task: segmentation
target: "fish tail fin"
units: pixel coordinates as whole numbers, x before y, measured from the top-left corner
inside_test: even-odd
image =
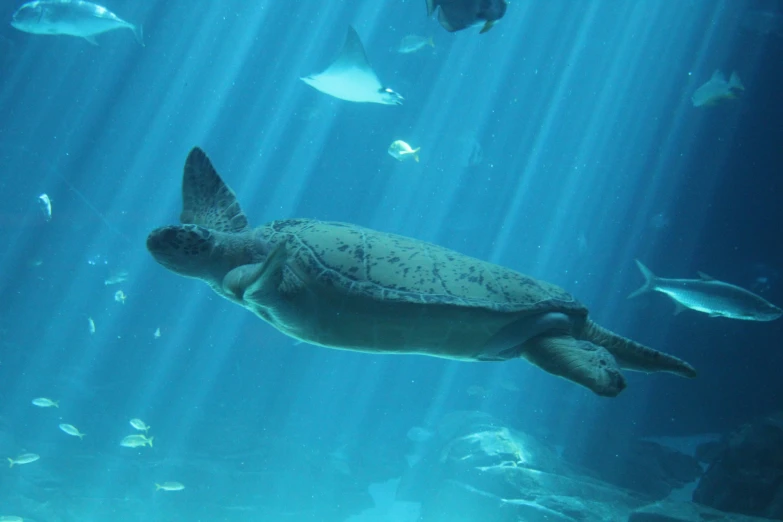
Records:
[[[13,467],[15,462],[13,462],[15,461],[11,458],[6,459],[9,461],[9,468],[11,468]]]
[[[156,483],[155,482],[156,491],[161,490],[162,488],[162,486]]]
[[[640,261],[637,258],[635,261],[638,267],[645,279],[644,284],[640,288],[628,295],[628,299],[632,298],[644,293],[655,290],[656,282],[656,277],[654,273],[650,270]]]
[[[147,441],[150,447],[153,447],[153,442],[154,436],[148,438]]]
[[[735,70],[731,75],[728,86],[730,90],[740,90],[744,91],[745,88],[739,76]]]
[[[52,401],[54,406],[54,407],[59,408],[59,401]]]
[[[82,433],[79,433],[78,436],[80,439],[80,440],[84,440],[82,439],[84,438],[86,434]]]
[[[420,161],[419,152],[421,148],[420,146],[412,151],[413,157],[416,163]]]
[[[145,46],[144,42],[143,31],[143,27],[140,23],[139,25],[131,25],[131,28],[134,34],[134,36],[138,43],[143,47]]]
[[[431,36],[427,42],[427,44],[431,46],[433,49],[435,46],[434,37]]]

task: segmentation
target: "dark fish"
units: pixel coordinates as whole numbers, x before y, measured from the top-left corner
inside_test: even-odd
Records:
[[[487,32],[499,20],[505,15],[508,4],[507,0],[426,0],[429,17],[439,8],[438,20],[442,27],[450,32],[462,30],[475,25],[483,25],[480,33]]]

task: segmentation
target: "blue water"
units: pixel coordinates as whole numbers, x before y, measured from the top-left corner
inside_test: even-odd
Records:
[[[779,235],[742,240],[780,219],[776,205],[781,192],[778,156],[758,154],[769,135],[753,136],[780,87],[761,81],[771,52],[769,41],[740,27],[743,14],[754,3],[739,1],[514,1],[500,24],[483,36],[471,30],[450,34],[426,16],[424,1],[132,2],[117,0],[106,7],[145,29],[145,48],[126,30],[100,35],[98,47],[74,37],[30,35],[6,26],[0,30],[0,292],[0,457],[40,453],[40,462],[0,472],[0,497],[34,499],[16,509],[35,521],[56,512],[61,520],[277,520],[327,508],[343,519],[369,506],[340,504],[343,488],[359,491],[404,474],[411,426],[431,428],[442,414],[459,409],[483,410],[558,444],[600,444],[607,436],[700,434],[722,431],[779,404],[773,324],[733,324],[694,313],[674,319],[670,302],[661,296],[625,300],[642,282],[633,258],[670,277],[693,277],[697,269],[746,287],[764,276],[766,298],[783,303],[778,274],[783,268]],[[193,146],[205,149],[254,225],[288,216],[343,221],[431,241],[563,286],[590,307],[591,315],[606,327],[687,360],[702,372],[694,382],[669,375],[628,374],[629,387],[619,398],[607,400],[520,361],[475,365],[423,357],[356,354],[296,343],[195,280],[181,278],[157,265],[145,249],[145,236],[155,227],[179,222],[182,164]],[[347,103],[321,94],[298,79],[325,68],[341,46],[348,24],[354,25],[381,80],[406,98],[401,107]],[[694,109],[689,96],[718,68],[739,71],[748,90],[743,99],[708,110]],[[156,439],[153,448],[120,448],[132,417],[144,418]],[[395,52],[400,39],[410,33],[434,36],[435,48],[406,55]],[[385,151],[396,138],[421,147],[421,162],[397,162]],[[171,479],[187,485],[183,492],[155,492],[154,484]],[[36,199],[44,192],[53,200],[53,218],[46,222]],[[343,480],[327,498],[322,487],[327,468]],[[87,434],[84,440],[66,436],[56,426],[65,421]],[[38,409],[29,403],[36,396],[59,400],[60,408]],[[106,278],[127,270],[127,281],[107,286]],[[743,194],[741,211],[726,204],[735,194]],[[2,14],[8,18],[19,4],[4,0]],[[256,479],[277,487],[258,492]]]

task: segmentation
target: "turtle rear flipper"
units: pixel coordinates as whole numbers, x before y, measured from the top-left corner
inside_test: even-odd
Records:
[[[605,348],[586,341],[581,341],[569,336],[548,336],[544,335],[531,340],[525,343],[521,356],[533,364],[550,373],[568,379],[589,389],[598,395],[608,397],[616,397],[626,386],[626,382],[614,357]]]
[[[580,337],[586,340],[604,347],[614,356],[621,368],[648,373],[657,372],[666,372],[693,379],[697,374],[695,369],[688,363],[676,357],[653,349],[619,335],[588,320]]]

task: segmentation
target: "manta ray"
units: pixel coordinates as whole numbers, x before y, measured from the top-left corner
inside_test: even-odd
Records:
[[[376,103],[388,105],[401,105],[403,97],[394,91],[383,86],[370,64],[363,45],[355,29],[349,26],[345,41],[337,57],[329,67],[320,73],[300,78],[306,83],[321,92],[340,99],[353,102]]]

